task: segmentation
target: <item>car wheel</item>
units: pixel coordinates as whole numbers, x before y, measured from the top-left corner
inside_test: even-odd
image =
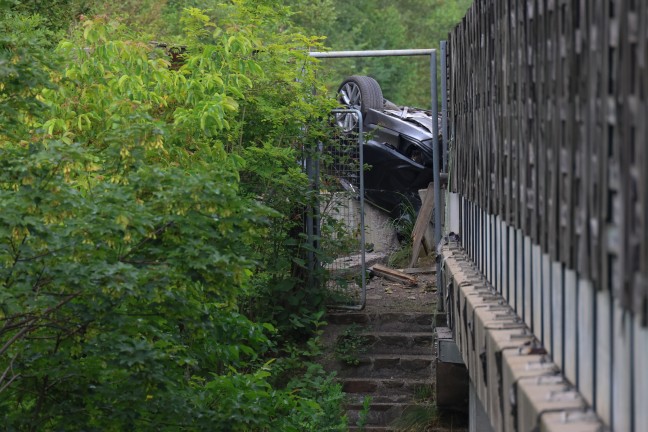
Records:
[[[338,100],[340,104],[350,109],[358,109],[364,118],[369,109],[375,109],[379,110],[383,108],[384,101],[382,91],[377,81],[371,77],[365,76],[350,76],[343,81],[338,90]],[[352,132],[358,126],[358,116],[354,113],[346,113],[336,115],[336,123],[346,133]]]

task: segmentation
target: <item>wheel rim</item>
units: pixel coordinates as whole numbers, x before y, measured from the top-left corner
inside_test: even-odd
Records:
[[[361,110],[362,104],[362,97],[360,89],[354,82],[347,82],[339,89],[338,101],[349,109],[354,109]],[[344,113],[336,115],[336,124],[345,132],[350,132],[354,130],[358,124],[359,119],[357,113]]]

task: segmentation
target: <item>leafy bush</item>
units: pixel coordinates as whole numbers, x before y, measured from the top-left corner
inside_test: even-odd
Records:
[[[48,0],[46,8],[42,0],[0,0],[0,6],[5,6],[13,12],[22,16],[33,16],[37,15],[41,21],[41,26],[58,35],[64,34],[73,23],[78,16],[90,13],[94,5],[94,0]],[[44,42],[46,46],[56,46],[56,38]]]
[[[315,140],[316,131],[303,130],[303,123],[329,108],[311,94],[314,74],[304,52],[311,40],[296,34],[271,35],[283,17],[272,3],[238,1],[218,12],[227,17],[217,26],[200,10],[190,9],[183,15],[188,53],[183,67],[171,70],[166,54],[107,16],[87,19],[52,54],[46,47],[39,19],[4,15],[1,26],[14,30],[0,37],[0,116],[14,127],[0,131],[0,419],[7,430],[234,430],[342,430],[344,422],[338,411],[342,391],[320,371],[309,369],[289,332],[297,325],[302,342],[315,333],[322,315],[320,304],[305,295],[296,305],[291,296],[300,294],[305,279],[294,270],[304,265],[298,252],[304,248],[297,217],[310,198],[309,184],[299,170],[297,148]],[[246,305],[253,298],[280,299],[268,314]],[[275,378],[288,369],[302,373],[286,384]],[[272,357],[293,355],[296,360],[277,367]],[[275,17],[261,25],[261,16],[270,9]]]

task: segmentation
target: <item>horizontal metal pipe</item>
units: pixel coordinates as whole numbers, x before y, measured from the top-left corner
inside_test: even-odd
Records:
[[[359,51],[341,51],[319,52],[310,52],[309,55],[315,58],[338,58],[361,57],[377,57],[400,56],[406,56],[429,55],[436,52],[436,49],[405,49],[401,50],[381,50]]]

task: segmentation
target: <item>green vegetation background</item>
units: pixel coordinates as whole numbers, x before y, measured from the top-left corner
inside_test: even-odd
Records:
[[[355,0],[351,1],[337,0],[289,0],[295,13],[292,20],[312,34],[325,36],[324,44],[333,51],[352,50],[416,49],[439,48],[439,41],[446,40],[449,32],[463,17],[473,0]],[[320,77],[333,93],[344,77],[351,75],[370,75],[380,83],[385,97],[395,103],[429,109],[431,97],[430,84],[430,58],[425,56],[419,57],[357,58],[353,59],[325,59],[321,68]],[[440,57],[438,57],[438,68],[440,71]]]
[[[466,1],[278,1],[274,0],[196,1],[156,1],[0,0],[0,422],[6,430],[27,431],[162,431],[166,430],[269,431],[346,430],[341,388],[311,359],[319,353],[317,339],[327,294],[307,281],[302,219],[314,195],[298,163],[304,150],[327,138],[325,117],[334,104],[325,89],[349,74],[372,74],[382,83],[387,96],[402,103],[425,104],[426,65],[407,61],[319,63],[308,57],[308,50],[337,49],[421,48],[436,44],[464,12]],[[181,64],[171,62],[166,50],[150,43],[153,39],[186,49]]]

